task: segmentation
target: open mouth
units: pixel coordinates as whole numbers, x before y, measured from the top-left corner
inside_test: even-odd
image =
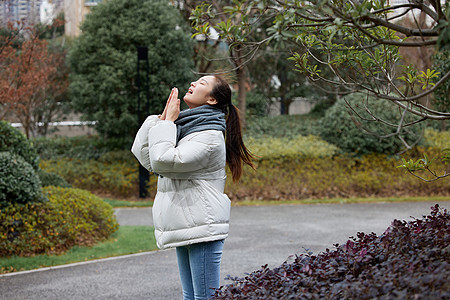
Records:
[[[190,88],[189,88],[187,93],[190,94],[194,93],[192,92],[194,91]]]

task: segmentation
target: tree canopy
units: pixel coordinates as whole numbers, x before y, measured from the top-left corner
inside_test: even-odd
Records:
[[[60,103],[63,99],[68,85],[68,71],[65,61],[66,52],[64,48],[51,41],[39,38],[45,32],[45,28],[27,27],[23,21],[16,24],[9,23],[7,27],[1,29],[0,36],[0,118],[17,118],[21,122],[27,137],[46,134],[49,122],[53,120],[61,111]],[[52,30],[53,25],[47,29]],[[60,20],[55,20],[56,25]]]
[[[247,51],[241,55],[247,58],[263,46],[276,42],[283,43],[291,53],[291,58],[296,70],[307,75],[311,82],[324,89],[340,95],[345,95],[356,92],[362,92],[391,101],[397,105],[400,115],[411,113],[425,119],[441,120],[450,119],[450,112],[433,107],[435,99],[431,94],[449,80],[450,70],[441,68],[439,72],[432,69],[419,70],[415,65],[404,65],[401,59],[400,48],[436,47],[434,51],[446,51],[450,46],[449,3],[438,1],[417,1],[411,0],[391,5],[390,1],[320,0],[305,1],[293,0],[257,0],[255,1],[233,1],[232,5],[224,7],[221,11],[215,10],[215,1],[198,6],[192,15],[193,25],[199,34],[208,34],[210,27],[214,27],[222,39],[226,39],[232,48],[239,46]],[[406,118],[400,118],[399,123],[392,124],[372,113],[370,107],[362,103],[369,115],[369,119],[392,126],[393,134],[401,135],[402,129],[412,125],[416,122],[405,122]],[[273,22],[256,41],[253,32],[261,29],[261,24],[269,21]],[[403,22],[407,18],[411,18],[413,22]],[[229,21],[214,22],[225,18]],[[412,146],[404,142],[407,149]]]
[[[172,87],[186,88],[192,79],[192,42],[185,24],[179,13],[168,1],[158,0],[111,0],[96,6],[81,26],[82,34],[74,42],[69,58],[72,72],[70,78],[71,99],[75,110],[83,114],[83,119],[96,121],[96,129],[103,137],[128,138],[135,135],[138,125],[138,90],[137,77],[138,47],[148,47],[150,113],[160,113],[163,108]],[[145,61],[140,60],[141,106],[145,109],[146,95],[145,91],[146,81]]]

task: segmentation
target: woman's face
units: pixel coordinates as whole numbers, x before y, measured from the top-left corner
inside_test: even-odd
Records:
[[[217,103],[217,100],[216,100],[210,96],[213,88],[216,83],[216,80],[214,76],[204,76],[194,82],[192,82],[187,93],[185,95],[183,99],[189,108],[193,108],[207,104],[212,105]]]

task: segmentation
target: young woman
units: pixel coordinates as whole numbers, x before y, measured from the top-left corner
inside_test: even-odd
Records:
[[[176,247],[176,251],[184,299],[209,299],[219,287],[220,275],[220,265],[224,240],[228,235],[230,212],[230,200],[224,192],[224,188],[226,176],[225,167],[228,163],[234,182],[240,179],[244,163],[254,167],[252,162],[254,158],[243,143],[238,111],[231,102],[231,90],[227,82],[220,76],[204,76],[191,84],[183,99],[190,109],[180,111],[180,102],[177,89],[173,88],[161,115],[148,117],[136,135],[132,151],[143,166],[159,176],[157,192],[152,210],[157,246],[162,249]]]

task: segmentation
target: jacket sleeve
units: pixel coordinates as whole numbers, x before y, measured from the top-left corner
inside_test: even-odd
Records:
[[[199,134],[176,145],[176,140],[177,132],[176,125],[170,121],[162,121],[149,130],[149,142],[150,162],[154,172],[163,175],[166,173],[174,173],[191,172],[205,168],[208,162],[211,151],[211,140],[203,134]]]
[[[141,165],[148,170],[152,172],[152,168],[150,160],[149,150],[148,135],[150,128],[154,127],[158,123],[162,121],[155,115],[151,115],[146,119],[137,133],[131,149],[131,151],[135,156]]]

